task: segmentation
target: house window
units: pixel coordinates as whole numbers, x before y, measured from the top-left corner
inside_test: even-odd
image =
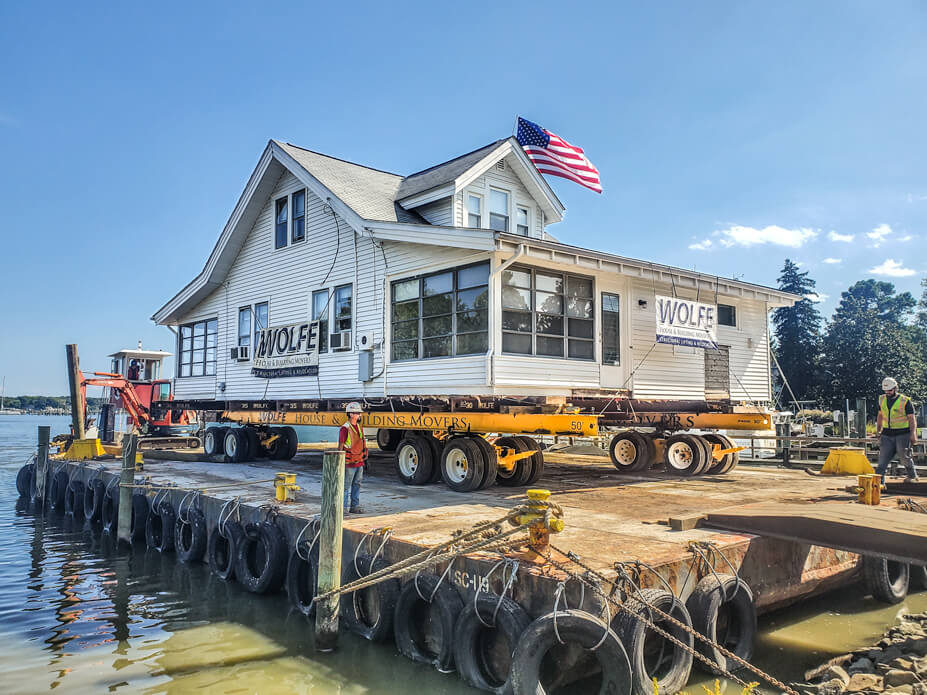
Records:
[[[736,307],[730,305],[718,304],[718,325],[725,326],[736,327]]]
[[[276,201],[275,206],[275,248],[281,248],[287,246],[288,226],[288,198],[284,197]]]
[[[520,206],[516,206],[516,230],[518,234],[525,236],[529,236],[529,213],[528,208]]]
[[[292,232],[292,239],[293,243],[299,242],[305,240],[305,205],[306,195],[305,190],[296,192],[292,196],[292,215],[293,219]]]
[[[266,302],[254,304],[254,344],[255,351],[258,346],[261,330],[268,328],[268,303]]]
[[[471,193],[467,195],[467,201],[468,221],[467,226],[471,228],[480,228],[482,225],[482,217],[481,213],[482,201],[482,196]]]
[[[608,293],[602,293],[602,363],[606,365],[620,365],[620,299],[619,295]]]
[[[490,189],[490,228],[496,231],[500,231],[505,232],[509,231],[509,195],[507,192],[495,189]]]
[[[238,316],[238,339],[237,343],[239,347],[248,347],[251,343],[251,319],[252,311],[250,306],[240,308]],[[257,346],[257,331],[255,331],[255,346]]]
[[[180,326],[180,344],[178,366],[178,377],[214,376],[216,372],[216,356],[218,319],[210,319]]]
[[[328,316],[329,294],[328,290],[322,290],[314,291],[312,295],[312,321],[319,321],[319,335],[318,340],[319,348],[319,352],[328,352],[328,327],[329,323]]]
[[[488,348],[488,290],[489,264],[484,262],[392,283],[392,357],[393,361],[485,353]]]
[[[592,279],[526,268],[511,268],[503,272],[502,303],[503,352],[507,353],[589,360],[594,359],[594,307]]]
[[[347,285],[335,288],[334,295],[334,320],[333,333],[350,331],[352,327],[352,285]]]

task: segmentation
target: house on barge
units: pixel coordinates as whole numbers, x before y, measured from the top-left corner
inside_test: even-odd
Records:
[[[202,271],[151,318],[177,332],[176,399],[381,398],[385,396],[444,395],[576,397],[619,393],[634,398],[762,404],[771,401],[768,311],[792,304],[798,297],[771,288],[569,245],[556,240],[547,230],[563,219],[565,207],[513,137],[407,176],[385,172],[273,140],[266,147]],[[712,348],[703,350],[690,340],[658,339],[658,323],[665,327],[670,300],[684,300],[687,323],[710,327]],[[281,326],[290,330],[277,353],[305,352],[305,344],[318,343],[318,357],[307,360],[265,359]]]

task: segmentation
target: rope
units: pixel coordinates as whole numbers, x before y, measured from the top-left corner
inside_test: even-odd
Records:
[[[477,582],[477,589],[473,598],[474,611],[478,619],[487,628],[495,628],[497,615],[506,594],[511,588],[515,580],[519,565],[519,561],[511,558],[503,557],[490,569],[485,578],[487,588],[489,585],[489,580],[498,567],[502,565],[512,568],[509,579],[505,581],[505,568],[502,573],[503,579],[503,588],[500,594],[492,615],[492,623],[486,623],[480,614],[478,606],[478,599],[482,589],[483,581]]]

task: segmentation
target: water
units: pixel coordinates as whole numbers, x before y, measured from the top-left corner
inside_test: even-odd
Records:
[[[391,644],[375,645],[343,632],[335,655],[315,655],[310,627],[301,615],[290,610],[284,594],[260,598],[212,577],[203,565],[187,566],[139,546],[117,550],[103,537],[51,515],[37,516],[18,506],[14,474],[34,450],[37,424],[52,425],[52,434],[67,431],[67,417],[0,416],[0,645],[0,693],[113,692],[147,694],[201,692],[207,695],[270,694],[283,693],[396,695],[410,690],[437,695],[476,693],[454,675],[443,675],[402,658]],[[900,613],[927,610],[927,595],[913,595],[902,605],[889,607],[862,596],[859,587],[849,587],[761,619],[756,664],[785,680],[799,679],[805,670],[832,656],[873,642]],[[712,680],[694,672],[689,691],[697,693]]]

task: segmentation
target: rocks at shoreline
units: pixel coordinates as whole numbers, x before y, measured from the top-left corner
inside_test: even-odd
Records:
[[[874,646],[861,648],[829,660],[819,667],[805,673],[805,682],[789,684],[801,695],[927,695],[927,613],[903,616],[900,623],[890,628]]]

